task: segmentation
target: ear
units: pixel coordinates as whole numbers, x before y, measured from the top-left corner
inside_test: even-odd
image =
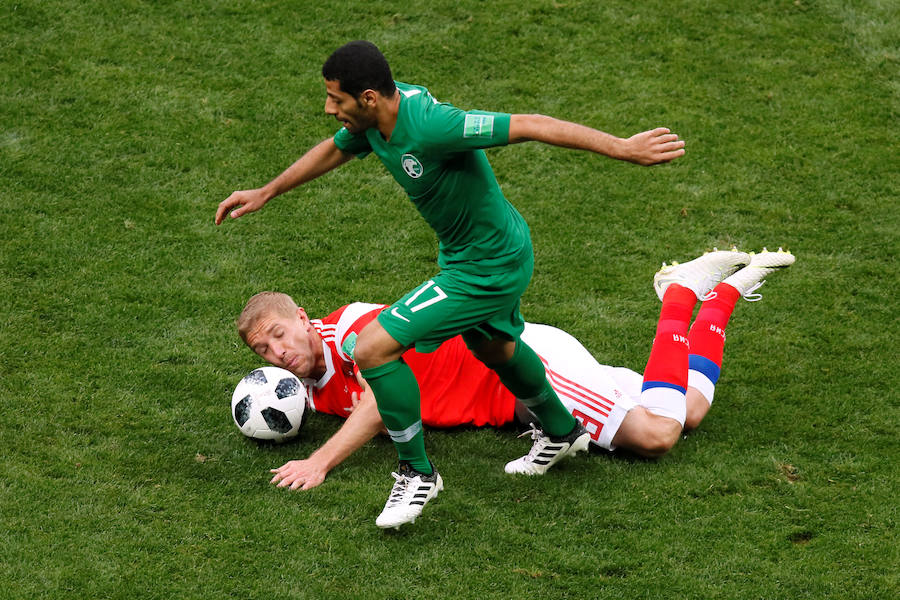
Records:
[[[309,319],[307,314],[303,308],[298,306],[297,311],[297,315],[302,324],[308,324],[310,320]]]
[[[361,103],[369,107],[374,107],[377,103],[377,99],[378,93],[374,90],[370,89],[366,89],[360,94],[359,99]]]

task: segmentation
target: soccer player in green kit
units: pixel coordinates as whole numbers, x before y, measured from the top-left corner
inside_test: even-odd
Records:
[[[462,110],[434,99],[426,88],[394,81],[387,60],[371,42],[355,41],[342,46],[329,57],[322,69],[326,90],[325,112],[344,124],[335,136],[316,145],[270,183],[258,189],[235,192],[219,204],[214,221],[219,225],[229,212],[232,219],[261,208],[269,200],[358,157],[374,152],[402,187],[439,238],[439,273],[394,303],[341,348],[355,360],[375,396],[380,415],[399,453],[399,466],[391,493],[376,523],[381,528],[398,527],[419,517],[425,504],[443,490],[443,481],[425,452],[420,412],[419,389],[414,375],[400,357],[409,346],[428,353],[444,341],[460,333],[474,355],[497,373],[500,379],[537,417],[542,428],[528,454],[505,465],[508,473],[541,474],[565,456],[587,448],[589,435],[564,407],[547,381],[541,360],[520,338],[524,324],[518,305],[531,277],[534,261],[529,230],[523,218],[504,197],[482,149],[532,140],[596,153],[644,165],[667,162],[684,154],[684,142],[663,127],[621,139],[588,127],[540,115],[522,115]]]

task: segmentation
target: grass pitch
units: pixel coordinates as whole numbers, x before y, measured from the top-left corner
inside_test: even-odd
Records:
[[[4,306],[0,344],[0,529],[0,587],[7,598],[791,598],[888,599],[898,597],[898,362],[895,355],[900,180],[896,136],[900,106],[900,10],[892,2],[785,1],[743,2],[463,2],[446,3],[137,2],[8,2],[0,6],[0,300]],[[701,428],[657,462],[601,453],[564,463],[541,479],[506,478],[500,466],[528,448],[509,431],[429,432],[426,440],[448,486],[414,526],[382,533],[373,522],[387,495],[394,454],[388,440],[374,440],[310,493],[290,493],[268,486],[268,469],[307,454],[340,424],[327,417],[311,418],[299,442],[261,447],[243,438],[230,421],[228,400],[235,381],[260,362],[239,343],[232,324],[247,297],[262,288],[288,291],[316,316],[353,300],[389,302],[435,271],[433,236],[374,157],[355,162],[272,203],[262,213],[214,228],[214,207],[233,190],[262,185],[337,126],[323,114],[321,63],[336,46],[357,37],[371,39],[386,53],[398,79],[428,86],[437,97],[465,108],[546,113],[624,135],[664,124],[687,140],[687,157],[651,170],[532,143],[488,152],[506,194],[532,225],[538,267],[522,308],[528,320],[558,324],[582,340],[602,362],[643,369],[659,308],[649,282],[660,260],[685,259],[709,247],[790,247],[798,264],[767,282],[762,303],[739,306],[730,326],[723,373],[712,412]]]

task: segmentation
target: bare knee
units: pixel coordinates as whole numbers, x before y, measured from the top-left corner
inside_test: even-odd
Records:
[[[637,451],[644,456],[651,457],[658,457],[663,455],[670,451],[677,441],[682,430],[681,425],[673,419],[662,417],[656,417],[660,421],[646,431],[640,450]]]
[[[361,370],[373,368],[385,363],[373,345],[369,343],[367,338],[359,336],[353,353],[353,358]]]
[[[686,411],[685,430],[691,430],[696,429],[709,411],[711,407],[710,403],[696,388],[688,388],[686,399]]]
[[[706,410],[701,414],[688,410],[686,416],[684,431],[690,431],[697,428],[700,424],[702,420],[705,415]]]
[[[659,457],[665,454],[675,445],[682,431],[682,425],[674,419],[653,414],[648,411],[643,407],[639,406],[630,411],[623,422],[612,442],[617,446],[628,449],[640,455],[651,458]]]
[[[376,320],[368,324],[359,334],[352,357],[360,369],[369,369],[377,367],[397,359],[401,356],[405,348],[393,339]]]

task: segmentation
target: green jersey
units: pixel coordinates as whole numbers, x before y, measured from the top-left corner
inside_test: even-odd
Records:
[[[425,87],[395,82],[401,94],[397,123],[388,141],[375,127],[354,135],[342,127],[333,138],[339,150],[363,157],[374,151],[439,237],[439,264],[441,268],[458,268],[465,271],[484,272],[520,263],[531,256],[530,234],[524,219],[504,197],[483,149],[508,144],[510,114],[461,110],[449,104],[438,102]]]

